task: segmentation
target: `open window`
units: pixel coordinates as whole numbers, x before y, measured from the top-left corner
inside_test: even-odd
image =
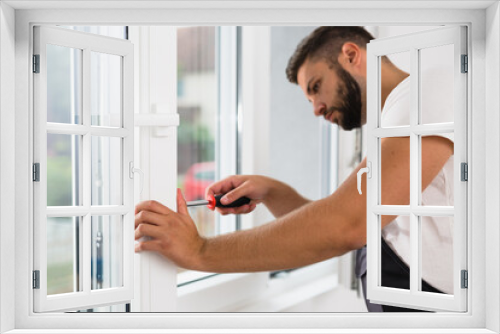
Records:
[[[467,311],[467,246],[467,151],[467,56],[466,27],[453,26],[419,33],[372,41],[368,46],[368,129],[368,142],[367,164],[371,171],[367,183],[367,197],[368,299],[375,303],[428,310]],[[410,137],[409,205],[397,205],[386,203],[382,197],[382,140],[391,137]],[[381,93],[383,56],[398,54],[408,57],[410,71],[407,84],[409,88],[409,116],[406,124],[393,124],[384,119]],[[422,139],[426,136],[438,136],[447,138],[454,143],[454,152],[448,163],[449,173],[441,177],[450,178],[449,201],[429,201],[422,186]],[[385,286],[382,277],[382,239],[385,233],[381,226],[382,216],[395,216],[407,227],[403,232],[408,240],[406,249],[398,249],[398,254],[410,269],[409,289]],[[429,240],[437,237],[447,239],[438,241],[447,245],[441,254],[449,265],[448,270],[438,267],[427,251]],[[448,281],[448,289],[439,289],[442,293],[429,292],[424,289],[423,282],[433,275],[432,271],[442,271],[441,275]]]
[[[128,41],[52,27],[38,26],[34,28],[34,161],[34,203],[34,306],[35,312],[65,311],[126,302],[133,298],[133,241],[134,221],[133,184],[130,168],[133,158],[133,44]]]

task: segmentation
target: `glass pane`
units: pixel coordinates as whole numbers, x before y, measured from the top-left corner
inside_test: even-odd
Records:
[[[47,122],[75,124],[81,124],[81,117],[82,113],[81,109],[82,101],[82,50],[47,44]]]
[[[436,292],[449,294],[453,294],[453,227],[454,217],[434,217],[424,216],[420,218],[421,247],[420,245],[421,259],[421,272],[422,284],[421,291]]]
[[[396,66],[402,71],[403,76],[406,76],[386,97],[380,89],[380,100],[382,104],[381,113],[381,122],[380,127],[391,127],[410,126],[410,96],[409,92],[410,88],[410,79],[409,75],[410,69],[410,55],[409,51],[391,54],[381,58],[381,64],[389,62],[389,61]],[[383,87],[388,84],[381,79],[380,85]],[[392,76],[389,78],[393,79]]]
[[[105,36],[123,39],[128,39],[127,27],[123,26],[59,26],[59,27],[73,30],[78,31],[89,33]]]
[[[49,217],[47,220],[47,295],[66,293],[79,291],[79,263],[78,259],[79,243],[79,227],[80,217]]]
[[[420,88],[420,124],[441,123],[454,121],[454,97],[453,93],[454,87],[454,45],[447,45],[436,47],[423,49],[419,50],[420,64],[420,80],[419,84]]]
[[[381,286],[410,290],[410,284],[410,217],[402,215],[400,216],[379,216],[382,221],[381,226],[388,224],[382,229],[381,254],[381,267],[382,271],[381,280]]]
[[[92,205],[122,205],[122,158],[121,145],[122,139],[115,137],[97,137],[93,136],[92,141]]]
[[[122,72],[121,56],[99,53],[95,52],[91,52],[91,124],[95,126],[122,127],[121,111],[122,107],[122,86],[121,82]]]
[[[120,313],[130,312],[130,304],[114,304],[116,305],[107,306],[97,307],[90,309],[84,309],[76,311],[74,312],[77,313],[94,313],[99,312],[103,313],[116,312],[122,312]]]
[[[92,239],[92,262],[91,266],[92,272],[92,289],[95,290],[123,286],[123,231],[122,216],[116,215],[111,216],[92,216],[92,229],[91,233]]]
[[[381,148],[380,149],[380,172],[381,176],[380,181],[381,188],[380,201],[381,205],[409,205],[410,197],[410,141],[409,137],[393,137],[391,138],[381,138],[380,141]],[[391,141],[395,141],[402,142],[402,144],[396,144],[405,148],[399,152],[395,152],[391,149],[386,148]],[[398,154],[397,165],[394,161],[394,156]],[[397,194],[391,190],[398,188]],[[387,162],[391,159],[391,163]]]
[[[452,155],[445,161],[443,161],[444,165],[434,177],[432,180],[428,178],[424,179],[423,176],[420,178],[422,183],[421,205],[426,206],[454,206],[454,155]],[[448,142],[453,146],[454,133],[443,133],[435,136],[441,137],[444,142]],[[423,167],[426,162],[422,160],[425,156],[426,150],[428,150],[425,140],[422,143],[422,155],[420,159],[422,175],[424,175]]]
[[[81,136],[60,134],[47,134],[47,206],[64,206],[81,205],[81,192],[79,178],[81,172],[80,168]]]
[[[207,186],[214,182],[216,173],[215,154],[216,127],[218,104],[217,92],[218,80],[216,72],[215,37],[216,27],[181,27],[177,29],[178,91],[178,112],[180,116],[180,125],[178,129],[178,185],[182,189],[187,201],[204,199],[205,190]],[[205,207],[192,207],[190,212],[201,234],[208,237],[218,234],[214,213]]]

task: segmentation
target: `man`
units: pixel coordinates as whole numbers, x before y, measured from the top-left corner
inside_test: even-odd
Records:
[[[207,195],[226,194],[222,199],[224,205],[244,196],[251,198],[251,203],[238,208],[216,209],[222,214],[242,214],[252,212],[259,203],[264,204],[277,219],[273,222],[252,229],[206,239],[199,235],[186,207],[182,194],[178,191],[177,201],[178,213],[154,201],[141,202],[136,208],[136,239],[147,236],[152,239],[136,244],[136,251],[157,251],[183,268],[213,272],[245,272],[279,270],[304,266],[360,249],[366,244],[366,190],[360,196],[357,191],[356,176],[359,169],[366,166],[365,159],[332,195],[317,201],[307,200],[286,184],[263,176],[233,176],[213,184],[207,190]],[[359,127],[366,122],[366,45],[373,37],[361,27],[320,27],[303,40],[289,61],[286,74],[290,82],[298,84],[313,107],[314,114],[347,130]],[[409,137],[382,138],[382,204],[409,205]],[[409,284],[408,262],[401,247],[407,227],[402,217],[383,216],[382,227],[388,226],[383,249],[383,285],[402,288]],[[408,75],[384,57],[382,61],[381,98],[385,122],[390,125],[398,125],[409,116],[408,95],[404,88],[409,86]],[[434,182],[453,155],[453,140],[442,136],[422,137],[422,189],[441,187]],[[364,250],[358,251],[358,272],[365,284],[367,271],[363,270]],[[370,311],[403,311],[406,309],[386,308],[367,303]],[[436,292],[443,291],[425,282],[424,289]]]

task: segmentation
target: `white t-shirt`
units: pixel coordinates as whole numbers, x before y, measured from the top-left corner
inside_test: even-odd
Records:
[[[445,293],[453,293],[453,281],[452,277],[453,263],[453,217],[422,217],[421,221],[422,231],[422,278],[429,284]],[[453,85],[450,85],[450,78],[439,71],[434,71],[432,75],[422,76],[421,106],[423,122],[427,123],[440,123],[453,121]],[[381,116],[381,127],[408,126],[410,109],[410,81],[409,76],[397,86],[387,97]],[[453,206],[453,154],[438,174],[427,188],[422,192],[422,205],[445,206]],[[382,235],[386,242],[406,264],[410,265],[410,218],[406,216],[399,216],[384,228]],[[439,135],[454,141],[453,134],[441,134]]]

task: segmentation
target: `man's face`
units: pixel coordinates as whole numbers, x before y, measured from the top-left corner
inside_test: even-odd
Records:
[[[315,116],[322,116],[328,121],[337,124],[347,131],[362,126],[362,94],[360,86],[352,76],[339,65],[334,68],[330,68],[329,64],[323,60],[319,60],[311,62],[308,58],[299,69],[297,76],[297,80],[299,85],[308,99],[312,103]]]

